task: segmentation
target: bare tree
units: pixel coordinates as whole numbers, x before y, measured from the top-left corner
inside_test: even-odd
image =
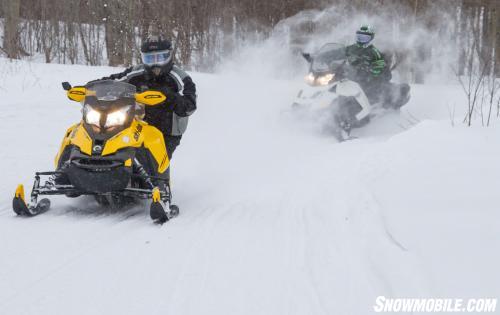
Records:
[[[6,54],[8,58],[19,58],[21,54],[21,50],[19,44],[19,26],[20,4],[20,0],[13,0],[9,1],[2,1],[2,5],[3,11],[5,15],[4,30],[3,49]]]
[[[493,34],[493,38],[494,42],[493,47],[495,47],[495,72],[497,77],[500,77],[500,2],[495,0],[492,6],[492,24],[494,29]]]
[[[319,26],[312,21],[297,28],[304,38],[315,32],[330,29],[353,14],[363,12],[368,15],[385,15],[391,11],[393,18],[389,17],[388,24],[392,25],[393,33],[404,32],[404,27],[424,26],[429,33],[444,32],[453,32],[457,47],[458,68],[460,75],[471,72],[466,67],[465,53],[471,46],[471,28],[478,30],[481,36],[475,47],[483,55],[489,54],[496,63],[490,63],[498,77],[500,70],[500,1],[496,0],[271,0],[265,2],[256,0],[105,0],[3,0],[0,13],[5,17],[3,51],[12,58],[40,54],[44,56],[46,62],[83,63],[94,65],[106,63],[110,65],[129,65],[139,61],[138,49],[141,41],[146,38],[149,29],[152,24],[163,34],[176,42],[176,60],[186,67],[210,71],[226,55],[230,54],[248,40],[266,38],[280,21],[304,10],[319,9],[335,5],[342,14],[336,15],[340,21],[330,20]],[[433,54],[436,48],[424,41],[419,41],[413,49],[399,52],[408,56],[407,60],[419,65],[412,70],[410,62],[405,66],[413,72],[414,81],[422,82],[428,69],[422,67]],[[448,12],[454,19],[455,25],[444,27],[441,12]]]

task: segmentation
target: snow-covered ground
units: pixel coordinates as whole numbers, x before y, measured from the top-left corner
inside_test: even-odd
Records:
[[[191,119],[189,129],[173,159],[173,189],[175,201],[181,208],[181,216],[162,226],[151,224],[147,210],[139,209],[110,213],[103,211],[89,198],[67,199],[54,197],[52,211],[30,219],[16,217],[11,209],[11,201],[16,185],[21,182],[30,187],[35,170],[52,170],[54,157],[65,129],[80,118],[79,105],[68,101],[60,85],[61,80],[79,84],[118,70],[110,68],[9,62],[3,59],[0,63],[0,132],[4,139],[0,163],[0,314],[372,314],[375,297],[500,297],[500,236],[500,218],[498,192],[500,188],[500,127],[480,128],[451,127],[448,110],[456,106],[456,122],[461,120],[461,90],[456,86],[413,86],[413,98],[400,115],[390,114],[360,131],[362,138],[341,144],[311,127],[313,123],[291,118],[286,112],[302,82],[193,73],[199,92],[199,110]]]

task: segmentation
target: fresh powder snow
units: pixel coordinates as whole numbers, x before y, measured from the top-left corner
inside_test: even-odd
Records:
[[[51,211],[33,218],[18,218],[10,208],[16,184],[23,183],[29,193],[35,172],[53,170],[53,161],[66,128],[81,120],[80,105],[68,100],[60,84],[63,80],[77,85],[121,70],[116,68],[42,64],[0,59],[0,132],[4,140],[0,156],[0,314],[372,314],[376,297],[500,297],[499,211],[500,167],[499,126],[466,128],[462,124],[465,102],[459,85],[412,85],[412,100],[398,113],[390,113],[357,132],[358,138],[341,144],[322,132],[316,122],[290,114],[290,104],[303,83],[299,80],[275,80],[241,75],[191,73],[198,89],[198,108],[172,161],[173,198],[181,210],[180,216],[161,226],[152,224],[146,205],[123,211],[102,210],[91,197],[53,197]]]

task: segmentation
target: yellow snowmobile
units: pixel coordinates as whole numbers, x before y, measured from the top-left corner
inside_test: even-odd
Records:
[[[13,201],[13,211],[20,216],[33,216],[47,211],[50,207],[50,200],[46,198],[38,201],[38,195],[65,195],[69,197],[75,197],[83,195],[93,195],[98,203],[103,206],[119,207],[144,199],[151,199],[150,214],[154,222],[163,223],[179,214],[179,208],[171,203],[172,198],[169,180],[169,158],[161,131],[143,121],[146,106],[155,106],[165,101],[167,97],[160,92],[151,90],[136,94],[136,87],[127,83],[109,80],[90,82],[84,86],[73,87],[67,82],[62,83],[70,100],[81,102],[83,118],[81,122],[69,128],[65,134],[59,151],[55,159],[56,171],[36,173],[30,201],[26,203],[23,185],[17,187]],[[50,177],[42,183],[42,176]]]

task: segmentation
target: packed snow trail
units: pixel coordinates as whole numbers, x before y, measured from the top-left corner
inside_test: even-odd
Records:
[[[17,183],[30,187],[35,170],[52,170],[52,162],[66,128],[80,119],[79,105],[67,100],[59,82],[66,80],[76,84],[116,71],[111,68],[13,63],[2,61],[0,70],[2,134],[9,140],[1,154],[0,243],[0,314],[372,314],[376,296],[496,296],[500,295],[499,256],[493,249],[498,247],[499,213],[493,196],[500,185],[498,128],[484,129],[450,128],[448,122],[425,122],[418,124],[418,120],[447,117],[446,107],[458,90],[454,87],[415,87],[413,100],[400,115],[390,115],[361,133],[369,133],[365,138],[340,144],[330,137],[317,133],[310,123],[291,118],[285,113],[301,83],[230,76],[193,74],[199,93],[199,109],[192,118],[187,132],[174,156],[172,168],[174,201],[181,207],[181,216],[160,227],[150,222],[148,212],[139,208],[110,212],[99,209],[91,198],[53,198],[53,209],[44,215],[28,219],[16,217],[11,210],[11,198]],[[465,285],[456,285],[457,277]]]

